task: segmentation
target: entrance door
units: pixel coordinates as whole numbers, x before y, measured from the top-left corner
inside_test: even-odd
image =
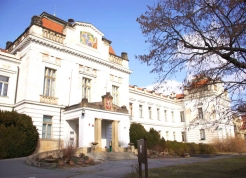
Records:
[[[101,143],[101,147],[103,148],[107,147],[108,149],[110,145],[110,141],[112,141],[112,121],[108,121],[104,120],[102,122],[102,130],[101,137],[102,135],[101,140],[102,140]]]

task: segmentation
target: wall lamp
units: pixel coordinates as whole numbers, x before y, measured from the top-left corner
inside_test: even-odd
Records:
[[[84,117],[85,115],[85,109],[83,107],[82,110],[81,116]]]

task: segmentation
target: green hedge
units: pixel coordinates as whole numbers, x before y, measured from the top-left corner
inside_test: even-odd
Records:
[[[137,147],[137,140],[142,139],[147,139],[147,148],[150,149],[154,148],[155,147],[160,145],[160,146],[164,147],[165,143],[165,142],[164,138],[160,138],[160,136],[159,132],[152,128],[151,128],[149,132],[147,132],[143,126],[141,124],[137,123],[132,123],[130,127],[130,133],[129,131],[130,137],[130,141],[132,144],[133,142],[136,149]]]
[[[152,128],[151,128],[149,132],[146,131],[144,127],[140,124],[134,123],[132,123],[130,127],[130,142],[134,143],[135,148],[137,148],[137,140],[145,138],[147,138],[147,147],[148,149],[152,149],[156,151],[167,151],[174,154],[181,155],[185,153],[194,154],[212,154],[216,152],[216,150],[214,146],[208,144],[204,144],[200,143],[201,144],[191,143],[186,143],[174,141],[165,141],[165,139],[164,138],[160,138],[160,133]]]
[[[35,126],[33,126],[32,119],[28,116],[24,114],[20,114],[14,111],[11,112],[7,111],[0,111],[0,159],[9,158],[14,158],[18,157],[27,156],[33,153],[34,152],[38,142],[39,135]]]

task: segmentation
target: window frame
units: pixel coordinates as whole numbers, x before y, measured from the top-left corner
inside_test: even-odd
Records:
[[[119,103],[119,87],[115,85],[112,85],[112,90],[113,104],[118,105]]]
[[[169,138],[169,131],[166,131],[166,140],[170,139]]]
[[[171,116],[173,124],[175,121],[174,115],[174,111],[171,111]]]
[[[130,113],[129,113],[132,118],[133,114],[133,103],[129,103],[129,109]]]
[[[42,139],[52,139],[53,135],[52,132],[53,134],[53,118],[52,116],[44,115],[43,116],[42,131]],[[48,131],[48,127],[50,124],[50,133]],[[45,120],[45,119],[49,119],[51,120],[50,122],[46,121]],[[50,138],[48,138],[48,137],[48,132],[50,135]],[[44,124],[45,126],[45,131],[44,128]]]
[[[204,119],[203,115],[203,111],[202,107],[197,108],[198,110],[198,119]]]
[[[0,75],[0,96],[4,97],[8,96],[8,91],[9,81],[10,77],[2,75]],[[1,80],[1,77],[5,78],[6,80],[7,81]]]
[[[164,110],[164,118],[165,122],[168,122],[167,115],[167,110]]]
[[[142,118],[143,118],[143,105],[139,105],[139,117]]]
[[[184,111],[180,111],[180,116],[181,122],[185,122],[185,120]]]
[[[200,129],[200,140],[206,140],[205,131],[205,129]]]
[[[86,77],[82,77],[82,99],[85,98],[89,101],[91,101],[91,91],[92,85],[91,87],[92,81],[92,79]]]
[[[44,84],[43,91],[43,95],[49,97],[55,97],[56,80],[56,70],[51,68],[45,67],[44,78]],[[48,82],[49,81],[51,82]]]
[[[186,131],[182,131],[181,134],[182,142],[186,142]]]
[[[152,120],[152,109],[149,105],[148,109],[149,119]]]

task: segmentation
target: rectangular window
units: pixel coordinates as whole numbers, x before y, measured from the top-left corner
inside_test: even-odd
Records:
[[[174,131],[173,134],[174,141],[176,141],[176,133]]]
[[[142,114],[143,110],[143,109],[142,105],[139,105],[139,117],[142,118],[143,116],[143,112]]]
[[[174,116],[174,112],[172,110],[171,112],[172,122],[175,122]]]
[[[43,116],[43,120],[42,133],[42,138],[45,139],[51,139],[52,135],[52,116]]]
[[[133,116],[133,104],[131,103],[129,103],[129,111],[130,109],[129,113],[130,111],[130,116]]]
[[[90,101],[91,91],[91,79],[85,78],[83,78],[82,81],[82,98],[85,98],[89,100],[87,101]]]
[[[55,70],[47,68],[45,68],[44,82],[44,86],[43,95],[46,96],[54,97],[55,95],[55,86],[56,72]]]
[[[149,117],[149,119],[152,119],[152,116],[151,107],[148,107]]]
[[[184,131],[182,132],[181,133],[182,137],[182,141],[185,142],[186,142],[186,132]]]
[[[168,140],[169,134],[168,130],[167,132],[166,130],[166,140]]]
[[[202,108],[198,108],[198,119],[203,119],[203,112]]]
[[[168,120],[167,119],[167,110],[164,110],[164,119],[167,123]]]
[[[184,113],[184,111],[182,111],[181,110],[180,115],[181,122],[185,122]]]
[[[200,138],[201,140],[205,140],[205,130],[204,129],[200,129]]]
[[[113,104],[118,105],[118,91],[119,87],[113,85],[112,88]]]
[[[8,87],[9,77],[1,76],[0,77],[0,96],[7,96]]]
[[[160,120],[160,115],[159,108],[157,108],[157,120]]]

